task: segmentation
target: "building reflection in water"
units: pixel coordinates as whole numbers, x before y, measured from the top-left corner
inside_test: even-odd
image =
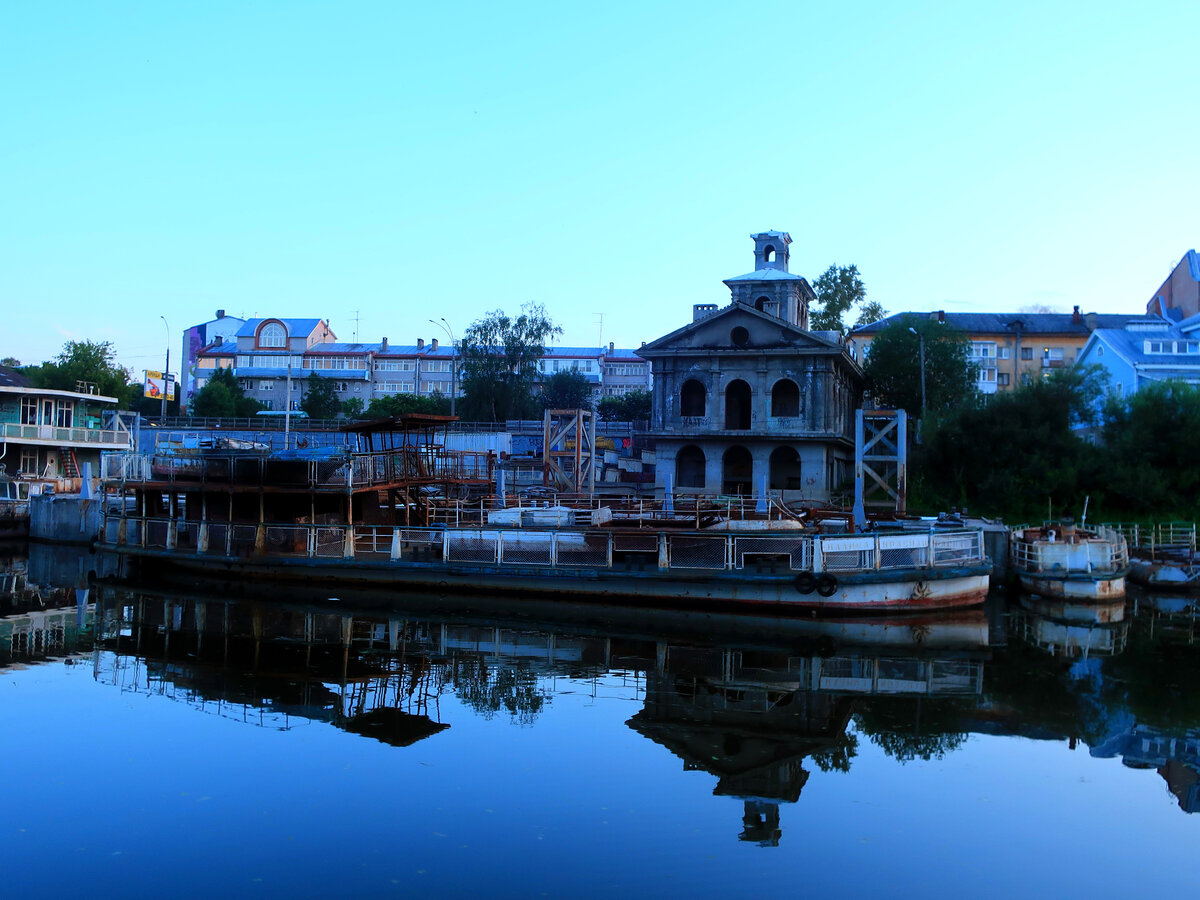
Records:
[[[61,659],[91,664],[95,679],[124,691],[159,694],[203,712],[277,730],[315,721],[401,748],[444,733],[462,711],[534,725],[560,688],[557,679],[618,683],[641,708],[626,724],[679,759],[683,767],[712,775],[714,795],[741,800],[740,840],[773,847],[782,840],[781,805],[798,803],[812,771],[849,771],[860,739],[870,740],[900,760],[952,752],[970,731],[1087,742],[1091,754],[1158,771],[1177,804],[1188,813],[1200,809],[1200,705],[1189,700],[1197,658],[1193,604],[1142,597],[1121,605],[1073,607],[1027,598],[1009,605],[1007,617],[993,609],[891,619],[779,620],[526,604],[480,612],[450,598],[405,596],[403,612],[380,594],[284,603],[267,596],[234,597],[235,586],[189,594],[94,584],[96,558],[55,549],[0,560],[0,665],[29,665]]]

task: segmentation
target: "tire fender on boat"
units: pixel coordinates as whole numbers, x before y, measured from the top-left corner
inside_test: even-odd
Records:
[[[798,574],[795,579],[794,584],[797,591],[803,594],[811,594],[817,587],[817,579],[812,572],[804,571]]]
[[[829,597],[836,593],[838,586],[837,578],[824,572],[817,580],[816,590],[821,597]]]

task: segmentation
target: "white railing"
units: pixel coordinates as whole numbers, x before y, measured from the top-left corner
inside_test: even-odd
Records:
[[[1078,537],[1074,540],[1042,540],[1031,542],[1019,538],[1024,529],[1015,529],[1010,544],[1011,562],[1017,569],[1025,572],[1064,575],[1074,573],[1102,574],[1119,572],[1129,565],[1128,547],[1125,538],[1117,531],[1104,525],[1094,529],[1096,537]]]
[[[405,560],[511,566],[579,567],[608,568],[631,558],[671,569],[730,571],[767,568],[777,572],[849,573],[854,571],[947,568],[984,562],[982,532],[972,530],[852,536],[634,531],[614,531],[593,529],[439,528],[289,524],[204,523],[159,517],[144,518],[112,514],[106,519],[102,533],[104,544],[197,552],[210,555]]]
[[[77,444],[113,447],[128,447],[130,443],[130,434],[125,431],[70,427],[59,427],[48,425],[26,425],[15,423],[0,423],[0,439],[13,440],[40,441],[65,446]]]

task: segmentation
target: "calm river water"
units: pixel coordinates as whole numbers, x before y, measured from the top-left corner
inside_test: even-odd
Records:
[[[801,622],[608,610],[562,603],[535,606],[396,594],[310,595],[234,585],[86,586],[98,558],[35,545],[0,553],[0,759],[6,782],[0,818],[5,897],[378,897],[951,896],[955,897],[1193,895],[1200,832],[1200,658],[1194,603],[1137,595],[1113,607],[1063,607],[996,595],[986,609],[912,619]]]

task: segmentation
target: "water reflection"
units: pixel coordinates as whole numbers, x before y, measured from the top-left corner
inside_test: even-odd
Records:
[[[164,697],[201,713],[273,730],[322,725],[396,748],[431,746],[466,715],[536,729],[559,692],[587,683],[616,685],[637,708],[626,726],[678,761],[683,770],[708,773],[713,795],[740,800],[741,820],[731,822],[731,838],[774,847],[784,838],[782,806],[800,803],[812,773],[851,773],[866,741],[900,763],[952,755],[974,734],[1013,735],[1088,747],[1091,756],[1157,772],[1181,810],[1200,810],[1200,700],[1193,689],[1200,671],[1193,605],[1136,594],[1127,602],[1100,606],[995,597],[987,609],[915,617],[806,621],[574,608],[567,603],[502,605],[444,597],[359,593],[335,597],[289,591],[287,600],[233,584],[146,589],[99,580],[95,556],[59,550],[0,558],[0,665],[32,665],[60,660],[89,663],[95,681],[119,691]]]

